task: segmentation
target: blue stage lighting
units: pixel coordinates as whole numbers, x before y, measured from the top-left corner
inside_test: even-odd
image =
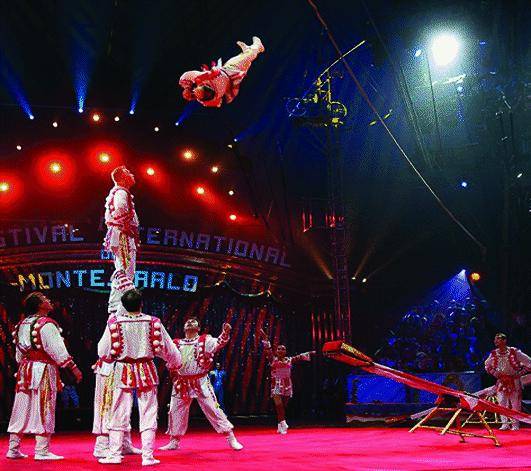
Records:
[[[462,181],[460,185],[462,188],[466,188],[468,187],[468,183],[466,181]]]
[[[28,116],[30,120],[34,120],[34,118],[35,118],[33,114],[29,114],[29,116]]]
[[[4,80],[7,86],[7,88],[11,96],[15,99],[29,119],[35,119],[28,101],[24,93],[21,82],[19,80],[7,59],[0,49],[0,78]]]
[[[135,114],[135,110],[134,109],[130,109],[129,112],[130,115],[134,115]]]
[[[83,107],[79,107],[78,110],[79,113],[83,113],[84,110]]]
[[[464,89],[463,86],[459,85],[456,89],[458,93],[462,93]]]

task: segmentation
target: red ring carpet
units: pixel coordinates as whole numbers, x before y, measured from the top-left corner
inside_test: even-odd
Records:
[[[518,470],[531,469],[531,429],[524,429],[518,432],[497,432],[503,447],[494,447],[490,441],[474,438],[467,439],[467,443],[460,443],[457,436],[441,436],[425,429],[409,434],[407,428],[328,428],[324,427],[292,428],[286,436],[278,435],[274,428],[256,427],[238,427],[236,431],[238,439],[245,445],[244,451],[236,452],[229,448],[225,438],[208,429],[194,430],[184,437],[181,450],[155,453],[161,464],[154,467],[141,467],[141,456],[126,456],[121,465],[101,465],[92,457],[93,437],[88,433],[59,433],[54,436],[51,449],[54,453],[64,455],[65,459],[58,462],[35,462],[32,457],[34,441],[30,436],[23,441],[22,451],[31,456],[23,460],[7,460],[4,455],[7,448],[7,436],[3,435],[0,441],[1,448],[0,469],[12,471],[21,470],[27,471],[113,469],[147,469],[168,470],[184,469],[203,470],[271,470],[275,471],[298,470],[443,470]],[[156,443],[157,447],[166,443],[166,436],[159,432]],[[139,437],[134,433],[133,438],[135,445],[139,446]]]

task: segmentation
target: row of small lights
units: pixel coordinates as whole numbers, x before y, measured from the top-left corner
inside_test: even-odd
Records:
[[[50,171],[55,174],[59,174],[62,170],[62,165],[58,162],[52,162],[49,166]],[[187,149],[182,153],[182,157],[186,160],[193,160],[196,156],[193,150]],[[99,155],[99,161],[105,164],[110,162],[110,155],[104,152]],[[10,190],[10,186],[8,182],[0,182],[0,192],[6,192]],[[99,124],[102,120],[102,116],[98,113],[93,113],[91,117],[92,121]],[[196,193],[201,196],[206,194],[205,188],[201,186],[196,188]],[[145,173],[149,176],[154,176],[156,172],[153,167],[148,167]],[[217,174],[220,170],[219,165],[213,165],[210,169],[211,173]],[[237,214],[230,214],[229,218],[232,222],[237,220]],[[58,121],[52,121],[52,127],[57,128],[60,126]],[[228,192],[228,196],[234,196],[235,192],[232,188]],[[116,123],[120,121],[120,116],[115,115],[113,119]],[[18,143],[16,146],[17,151],[22,151],[22,146]],[[155,126],[153,130],[157,132],[161,131],[159,126]],[[233,148],[233,144],[229,144],[228,147]],[[34,120],[34,115],[29,118]],[[82,108],[78,112],[83,113]],[[236,138],[233,142],[237,142]],[[131,111],[130,114],[134,114]]]

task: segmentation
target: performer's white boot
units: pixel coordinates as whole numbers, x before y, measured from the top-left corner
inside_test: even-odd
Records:
[[[234,434],[232,430],[226,435],[229,445],[230,445],[232,449],[239,451],[239,450],[243,449],[243,444],[239,443]]]
[[[175,450],[179,449],[179,438],[175,436],[171,436],[170,439],[169,443],[159,448],[159,450],[166,451],[171,450]]]
[[[99,458],[103,458],[107,456],[109,451],[109,436],[107,435],[98,435],[96,438],[93,454],[94,457]]]
[[[26,458],[29,456],[24,454],[20,451],[21,437],[20,435],[12,433],[9,437],[9,448],[6,454],[6,458],[11,459],[21,459]]]
[[[138,448],[134,447],[131,437],[131,433],[129,430],[128,432],[124,432],[123,442],[122,453],[124,455],[140,455],[142,454],[142,450]]]
[[[122,457],[121,453],[124,433],[123,431],[119,431],[111,430],[109,433],[109,452],[107,457],[99,459],[98,462],[102,464],[120,464],[122,461]]]
[[[251,47],[256,50],[257,50],[258,53],[261,53],[265,51],[265,49],[261,40],[259,37],[253,36],[253,42]]]
[[[46,461],[61,460],[65,458],[62,456],[56,455],[50,452],[49,449],[50,439],[50,435],[36,435],[35,438],[36,443],[35,447],[35,451],[34,460],[40,460]]]
[[[277,432],[281,434],[286,434],[289,427],[288,426],[285,420],[284,420],[278,423],[278,425]]]
[[[154,444],[155,442],[156,430],[146,430],[141,432],[142,448],[142,466],[148,466],[155,465],[160,463],[160,460],[155,459],[153,455]]]

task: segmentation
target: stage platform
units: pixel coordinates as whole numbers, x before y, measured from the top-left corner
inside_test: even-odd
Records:
[[[273,470],[277,471],[296,470],[434,470],[518,470],[531,469],[531,429],[523,429],[518,432],[497,432],[503,447],[495,448],[490,441],[470,438],[463,445],[456,436],[440,436],[432,431],[420,430],[412,434],[406,428],[386,427],[335,428],[331,427],[301,427],[291,428],[286,436],[278,435],[275,429],[268,427],[239,427],[236,431],[238,439],[245,445],[244,451],[236,452],[228,448],[225,438],[208,429],[193,430],[183,439],[181,450],[168,452],[155,452],[162,464],[151,468],[141,467],[141,458],[137,456],[127,456],[121,465],[99,465],[92,456],[93,437],[88,433],[59,433],[54,436],[52,450],[65,456],[65,460],[58,462],[35,462],[31,456],[24,460],[8,460],[4,457],[7,446],[7,437],[4,433],[0,438],[1,457],[0,469],[12,471],[26,471],[114,469],[201,470],[256,470]],[[23,451],[29,454],[33,452],[33,440],[28,437],[23,444]],[[166,438],[161,432],[157,437],[156,446],[166,444]],[[135,433],[132,439],[139,446],[139,437]]]

